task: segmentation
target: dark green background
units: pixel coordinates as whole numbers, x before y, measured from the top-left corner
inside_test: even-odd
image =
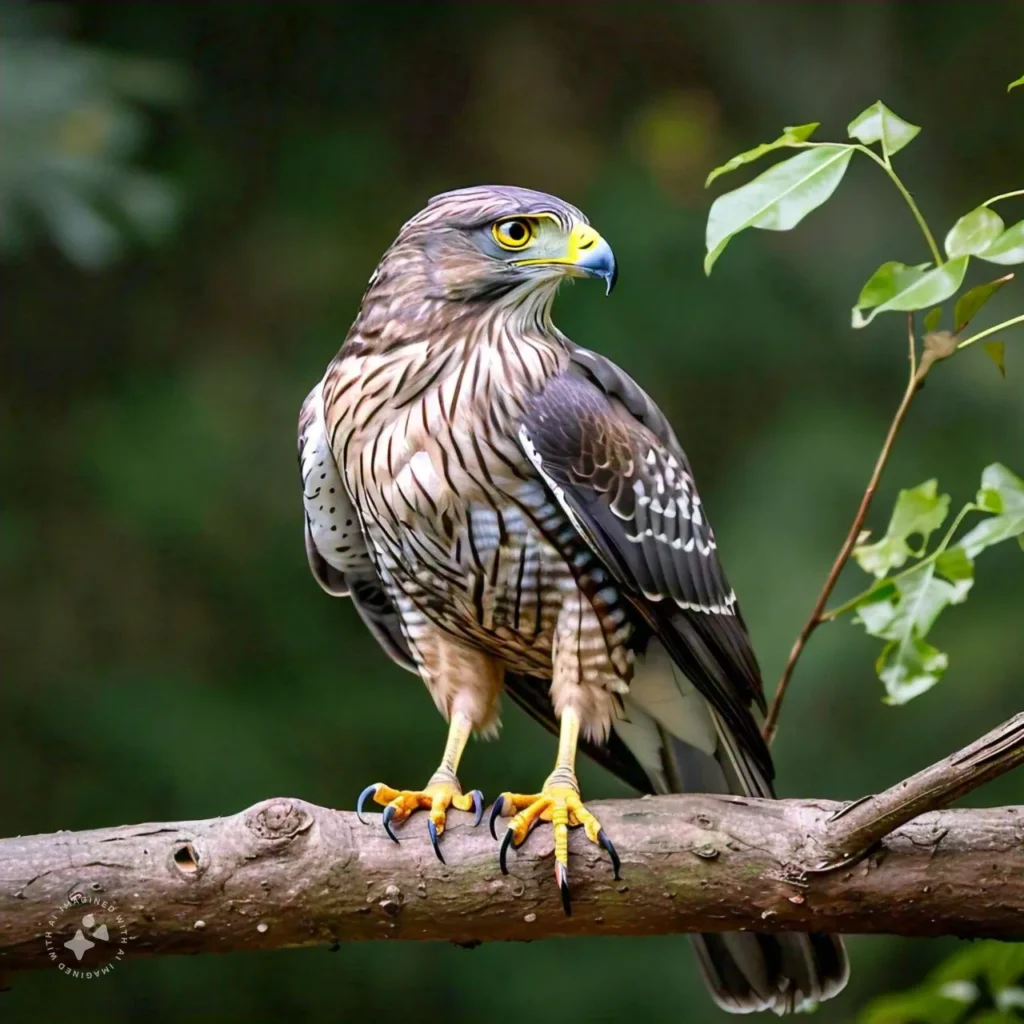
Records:
[[[4,307],[2,429],[3,694],[0,709],[0,833],[15,834],[226,814],[278,793],[345,808],[369,781],[419,785],[435,767],[445,729],[420,683],[391,665],[360,626],[351,604],[326,598],[306,570],[293,436],[298,405],[342,341],[370,271],[401,223],[437,191],[492,180],[552,191],[581,206],[617,251],[622,278],[610,301],[595,286],[567,289],[555,311],[566,333],[624,364],[669,412],[690,455],[768,679],[773,683],[845,531],[905,378],[904,320],[887,314],[862,333],[849,329],[849,309],[862,283],[883,259],[923,262],[928,253],[899,197],[875,167],[855,160],[836,198],[792,234],[754,233],[735,241],[707,281],[701,269],[709,167],[792,124],[823,120],[822,137],[843,137],[848,119],[879,97],[924,131],[897,160],[938,235],[985,197],[1023,184],[1024,92],[1004,93],[1021,71],[1022,4],[378,4],[76,4],[64,10],[71,40],[127,54],[166,58],[188,72],[193,90],[183,106],[151,111],[151,134],[138,159],[181,191],[178,226],[160,246],[131,245],[116,266],[87,273],[43,240],[21,246],[0,265]],[[683,938],[577,940],[464,949],[413,943],[130,962],[105,979],[77,984],[52,971],[14,978],[0,1000],[2,1021],[360,1020],[617,1021],[718,1021]],[[781,794],[850,798],[889,784],[965,743],[1020,708],[1024,560],[1014,545],[982,555],[974,595],[942,619],[933,639],[951,655],[947,679],[907,708],[884,707],[871,663],[878,645],[845,622],[820,631],[799,666],[776,748]],[[1024,472],[1024,339],[1008,337],[1008,381],[975,349],[936,370],[912,412],[870,522],[883,529],[896,490],[935,475],[957,505],[974,495],[982,466],[998,460]],[[850,1021],[871,995],[915,982],[953,943],[851,939],[852,984],[818,1019]],[[510,707],[500,744],[472,744],[461,775],[486,793],[533,787],[549,769],[554,742]],[[1006,776],[978,795],[986,803],[1021,801],[1021,778]],[[622,793],[616,782],[588,765],[581,774],[589,797]],[[1021,284],[1010,286],[981,324],[1020,312]],[[861,582],[852,568],[839,585],[848,597]]]

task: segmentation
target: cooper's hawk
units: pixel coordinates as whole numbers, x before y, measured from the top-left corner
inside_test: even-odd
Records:
[[[571,343],[551,322],[551,305],[564,278],[598,276],[611,291],[617,271],[612,251],[579,210],[550,195],[511,187],[477,187],[439,195],[405,225],[375,270],[345,343],[301,409],[299,439],[310,568],[326,591],[351,597],[367,625],[393,660],[421,676],[450,729],[441,765],[422,790],[397,790],[378,782],[363,792],[384,806],[384,828],[426,808],[435,852],[449,805],[483,815],[480,792],[464,794],[455,772],[469,735],[496,732],[502,691],[559,736],[556,766],[537,794],[501,793],[490,816],[512,815],[500,849],[500,865],[538,821],[554,823],[556,879],[569,913],[567,826],[578,825],[619,864],[613,846],[580,798],[574,767],[577,745],[642,792],[702,791],[772,796],[773,766],[750,708],[764,705],[759,669],[685,455],[665,417],[636,383],[610,361]],[[831,936],[745,933],[695,936],[698,958],[716,1001],[728,1011],[787,1010],[837,994],[849,975],[842,944]]]

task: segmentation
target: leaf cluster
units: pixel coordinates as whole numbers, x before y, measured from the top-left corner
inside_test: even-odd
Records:
[[[946,522],[950,507],[950,495],[938,493],[936,479],[899,492],[885,535],[870,544],[865,535],[852,554],[861,569],[876,579],[867,590],[825,617],[831,620],[850,610],[869,635],[886,641],[874,665],[891,704],[902,704],[933,687],[948,667],[948,656],[926,639],[942,611],[965,600],[974,583],[975,559],[984,549],[1015,538],[1024,550],[1024,481],[998,462],[985,468],[976,499],[964,505],[939,543],[929,550],[930,539]],[[984,517],[954,543],[955,534],[967,515],[980,512]]]
[[[857,115],[847,126],[849,143],[811,142],[818,122],[785,128],[778,138],[741,153],[711,171],[705,184],[779,149],[801,149],[800,153],[776,164],[743,186],[717,197],[708,214],[704,268],[708,275],[734,236],[749,228],[779,231],[790,230],[835,193],[855,153],[864,155],[882,168],[900,191],[922,231],[933,258],[915,265],[893,260],[883,262],[862,287],[850,314],[853,328],[863,328],[885,312],[915,312],[937,306],[961,291],[971,259],[1004,266],[1024,263],[1024,218],[1008,226],[992,206],[997,201],[1024,195],[1024,189],[995,196],[957,219],[944,238],[944,256],[909,191],[893,167],[892,158],[916,138],[921,129],[900,116],[879,100]],[[970,289],[958,302],[954,316],[954,334],[959,334],[1012,274]],[[990,342],[983,347],[1003,373],[1005,369],[1002,343]],[[937,311],[929,328],[934,331],[942,312]],[[977,339],[957,342],[962,348]]]

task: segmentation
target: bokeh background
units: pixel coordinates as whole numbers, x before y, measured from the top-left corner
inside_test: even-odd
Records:
[[[346,808],[368,781],[417,784],[435,767],[445,730],[422,687],[382,656],[347,603],[326,598],[306,570],[294,435],[298,406],[342,341],[370,272],[401,223],[437,191],[478,182],[514,183],[557,193],[582,207],[617,250],[622,279],[611,301],[588,286],[565,290],[556,317],[567,334],[623,363],[670,413],[690,454],[769,681],[773,682],[841,540],[905,379],[904,321],[886,315],[862,333],[849,329],[849,309],[862,283],[882,260],[928,258],[908,211],[875,166],[854,162],[836,197],[791,234],[753,232],[734,242],[708,281],[701,272],[708,168],[792,124],[822,120],[821,137],[843,138],[848,119],[879,97],[924,131],[897,160],[938,235],[985,197],[1023,184],[1024,94],[1004,91],[1021,70],[1024,6],[1016,4],[378,4],[100,4],[5,6],[0,19],[0,293],[3,297],[0,560],[3,566],[0,834],[222,815],[279,793]],[[0,998],[2,1021],[364,1021],[394,1014],[417,1020],[718,1022],[681,937],[494,945],[468,951],[437,944],[392,944],[129,963],[105,979],[80,984],[48,971],[12,979]],[[982,555],[976,592],[932,634],[952,662],[940,686],[905,708],[886,707],[871,667],[877,644],[845,622],[817,633],[799,666],[776,746],[781,793],[847,799],[887,785],[960,746],[1019,709],[1024,562],[1016,549]],[[976,350],[938,368],[912,411],[870,522],[883,529],[896,490],[936,475],[956,504],[974,495],[982,466],[997,460],[1024,471],[1024,339],[1008,337],[1007,380]],[[913,984],[956,943],[854,937],[852,984],[818,1019],[851,1022],[873,994]],[[461,774],[488,794],[531,785],[548,770],[554,742],[510,707],[500,745],[471,745]],[[983,803],[1021,801],[1022,779],[1008,775],[976,795]],[[1022,284],[1007,287],[979,325],[1020,312]],[[589,765],[581,774],[590,798],[623,793],[616,781]],[[839,596],[856,593],[856,568],[844,575]]]

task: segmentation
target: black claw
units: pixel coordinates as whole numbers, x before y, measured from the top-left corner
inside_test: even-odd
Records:
[[[382,820],[384,828],[389,837],[396,843],[400,842],[392,830],[391,823],[396,813],[396,808],[390,804],[383,809]]]
[[[473,807],[475,814],[474,827],[478,827],[482,820],[484,808],[483,796],[481,790],[474,790],[471,794],[473,801]]]
[[[498,839],[495,828],[495,823],[497,819],[501,814],[504,800],[503,796],[499,796],[496,802],[492,807],[489,819],[489,827],[492,837],[496,840]]]
[[[568,880],[568,871],[566,866],[556,861],[555,866],[555,874],[556,882],[559,886],[564,913],[568,917],[572,916],[571,898]]]
[[[368,824],[362,814],[365,801],[371,794],[375,794],[381,783],[375,783],[366,787],[360,794],[357,801],[356,813],[359,821],[363,824]]]
[[[430,839],[432,846],[437,857],[442,864],[446,863],[439,845],[437,828],[433,820],[428,819],[427,826]]]
[[[617,882],[620,878],[620,870],[621,864],[620,859],[614,846],[602,828],[597,837],[599,845],[607,852],[611,860],[613,869],[614,878]]]
[[[499,863],[501,871],[505,875],[509,874],[506,862],[507,851],[513,841],[514,833],[510,827],[504,834],[499,852]]]

